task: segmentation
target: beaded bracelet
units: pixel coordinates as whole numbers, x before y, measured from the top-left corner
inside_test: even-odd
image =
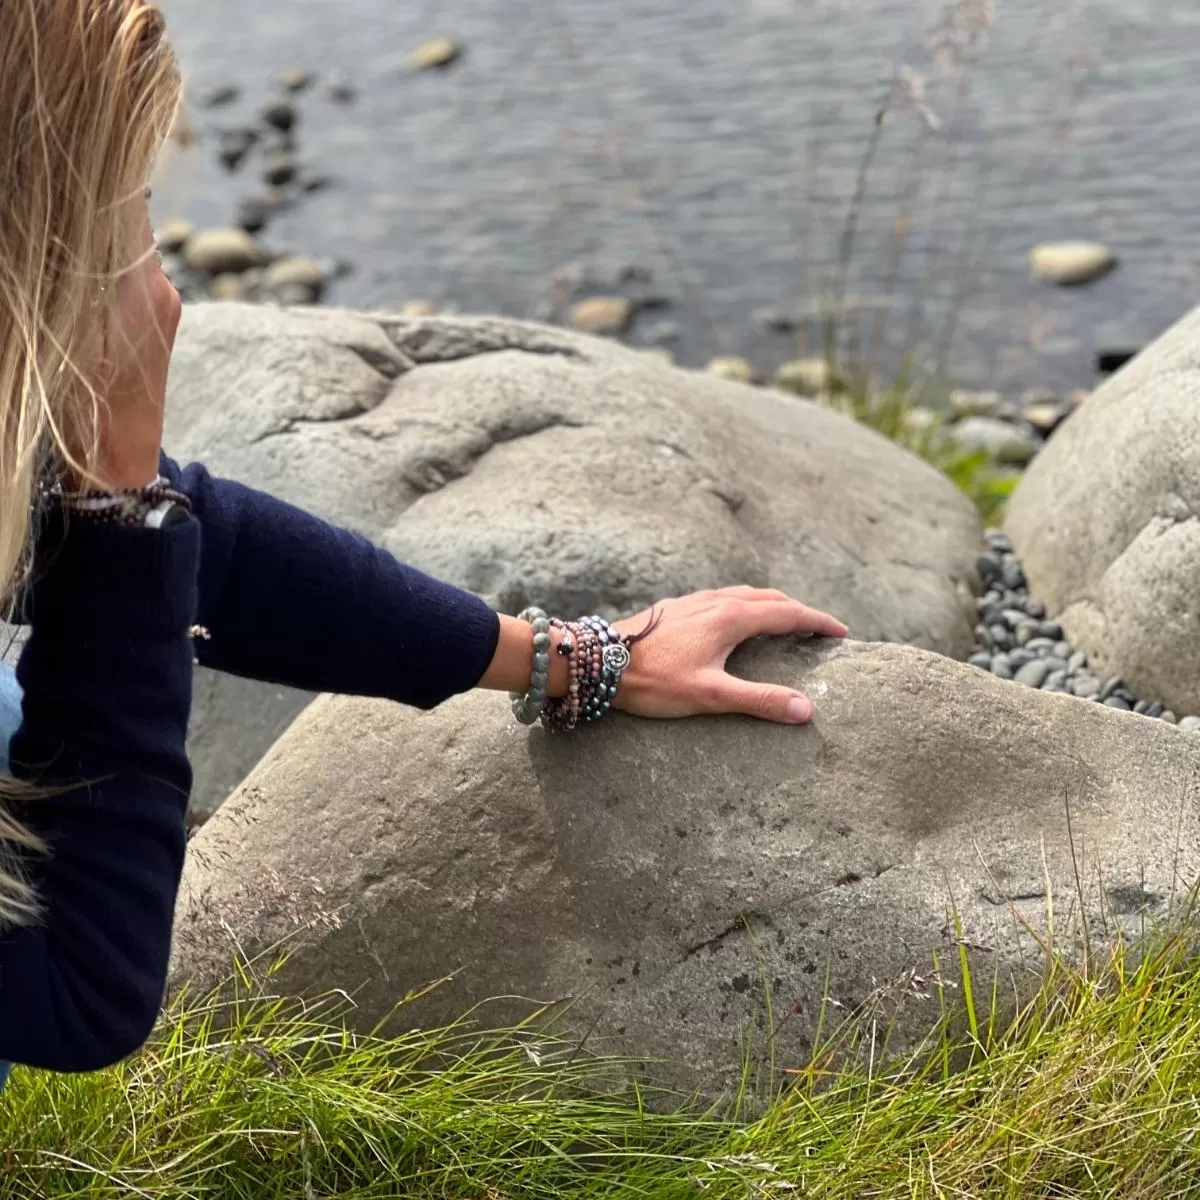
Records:
[[[581,721],[591,722],[600,719],[610,710],[617,694],[622,674],[629,664],[631,639],[622,636],[611,624],[595,615],[569,623],[555,620],[550,623],[564,631],[559,652],[568,658],[568,693],[564,698],[547,702],[542,711],[542,721],[547,729],[558,732],[571,731]]]
[[[531,606],[520,613],[520,619],[530,622],[533,629],[533,650],[530,686],[527,693],[510,693],[511,706],[515,717],[522,724],[531,725],[536,722],[547,702],[551,642],[549,617],[540,609]]]

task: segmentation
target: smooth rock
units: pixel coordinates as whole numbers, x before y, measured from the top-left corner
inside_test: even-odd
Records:
[[[1116,264],[1115,257],[1109,248],[1100,243],[1085,241],[1066,241],[1040,244],[1031,251],[1030,262],[1032,273],[1043,281],[1062,286],[1076,286],[1097,280],[1110,272]]]
[[[990,529],[985,532],[985,540],[991,549],[998,554],[1012,553],[1014,548],[1010,536],[1001,529]]]
[[[1178,721],[1179,728],[1191,730],[1200,729],[1200,716],[1185,716]]]
[[[1164,714],[1164,708],[1162,704],[1156,702],[1149,705],[1144,712],[1146,716],[1152,718],[1161,718]]]
[[[292,286],[303,287],[316,298],[320,296],[329,279],[329,271],[327,265],[316,259],[298,256],[278,260],[265,269],[262,285],[269,290],[277,293],[282,289]]]
[[[1007,422],[995,418],[976,416],[959,421],[948,427],[948,435],[959,447],[968,452],[984,452],[997,462],[1024,466],[1035,456],[1036,448],[1032,438],[1023,430]]]
[[[979,556],[976,560],[976,568],[984,585],[988,586],[1000,580],[1002,572],[1002,568],[995,558],[988,556]]]
[[[288,133],[295,127],[298,115],[295,103],[287,97],[276,97],[263,106],[260,112],[260,118],[266,124],[282,133]]]
[[[1102,701],[1105,706],[1123,711],[1130,711],[1130,705],[1126,700],[1116,695],[1112,695]]]
[[[1032,617],[1036,619],[1041,619],[1045,617],[1046,613],[1046,608],[1044,603],[1040,599],[1030,598],[1025,602],[1025,611]]]
[[[580,331],[597,335],[616,336],[626,329],[633,315],[633,304],[628,298],[621,296],[599,296],[583,300],[573,306],[570,313],[570,324]]]
[[[410,57],[410,66],[415,70],[445,69],[460,59],[464,50],[460,43],[448,37],[438,37],[426,42],[415,49]]]
[[[175,254],[181,252],[195,232],[195,227],[192,223],[182,219],[176,219],[169,221],[155,232],[155,238],[158,249],[164,253]]]
[[[1053,652],[1056,644],[1051,639],[1040,636],[1032,636],[1026,640],[1024,644],[1027,649],[1041,657],[1043,657]]]
[[[280,199],[266,192],[244,198],[238,202],[236,218],[238,226],[250,234],[258,233],[263,229],[280,206]]]
[[[1073,406],[1068,402],[1054,402],[1056,403],[1032,405],[1022,411],[1022,418],[1032,426],[1036,431],[1044,436],[1054,433],[1066,418],[1073,410]]]
[[[1102,686],[1099,680],[1091,676],[1080,676],[1071,681],[1071,690],[1076,696],[1087,699],[1100,696]]]
[[[1065,669],[1054,669],[1047,677],[1042,686],[1043,690],[1052,691],[1060,691],[1065,690],[1067,679],[1067,673]]]
[[[1025,664],[1015,675],[1015,681],[1032,688],[1040,688],[1050,674],[1050,666],[1043,660],[1036,659]]]
[[[1010,680],[1014,679],[1014,673],[1013,668],[1009,660],[1003,655],[995,655],[990,662],[990,669],[991,673],[1001,679]]]
[[[1083,669],[1087,664],[1087,656],[1081,651],[1076,651],[1068,658],[1068,668],[1073,672],[1077,672]]]
[[[214,84],[202,90],[197,94],[195,102],[198,108],[208,109],[223,107],[233,103],[239,99],[241,92],[237,85],[230,83]]]
[[[1068,668],[1066,661],[1062,658],[1055,654],[1050,654],[1045,656],[1041,659],[1049,668],[1053,672],[1061,671],[1065,674]]]
[[[1034,655],[1024,648],[1018,647],[1007,652],[1007,658],[1014,669],[1018,669],[1035,659]]]
[[[400,310],[400,316],[408,318],[422,318],[436,315],[438,310],[436,305],[430,301],[422,299],[413,299],[404,303]]]
[[[257,132],[250,129],[235,129],[224,131],[220,136],[218,147],[218,160],[229,170],[235,170],[244,160],[258,140]]]
[[[212,300],[224,302],[236,302],[246,299],[246,287],[241,276],[234,274],[221,274],[210,280],[206,287],[206,293]]]
[[[326,88],[326,93],[333,102],[340,104],[350,104],[357,98],[357,89],[348,77],[341,75],[337,75],[329,79]]]
[[[259,247],[245,231],[240,229],[214,229],[195,233],[183,249],[183,257],[188,268],[209,275],[240,272],[259,264],[261,257]]]
[[[748,384],[756,383],[758,376],[753,367],[746,359],[736,356],[719,356],[711,359],[705,366],[705,371],[720,378],[728,379],[737,382]]]
[[[774,384],[778,387],[805,397],[817,397],[828,393],[832,380],[832,375],[829,364],[825,358],[815,357],[808,357],[787,361],[778,368],[774,376]]]
[[[286,92],[297,93],[306,90],[314,82],[314,74],[294,64],[280,72],[278,79],[280,85]]]
[[[1005,565],[1003,569],[1003,580],[1006,586],[1015,590],[1024,589],[1026,585],[1026,578],[1020,564],[1014,561]]]
[[[950,396],[950,406],[956,420],[972,417],[987,417],[999,419],[1010,419],[1016,415],[1017,409],[1015,405],[998,392],[991,391],[979,392],[963,390],[954,390]]]
[[[297,162],[295,156],[291,151],[284,149],[274,149],[264,155],[263,162],[262,177],[267,184],[274,186],[286,185],[294,180],[297,170]]]
[[[303,306],[315,304],[320,299],[318,290],[303,282],[286,282],[277,285],[271,289],[271,294],[275,301],[284,306]]]
[[[1062,627],[1058,622],[1050,621],[1043,621],[1039,626],[1039,636],[1049,638],[1056,642],[1061,641],[1064,635]]]
[[[1110,677],[1103,683],[1100,695],[1102,700],[1109,699],[1116,691],[1122,687],[1122,680],[1118,677]]]
[[[1150,705],[1145,700],[1139,700],[1134,703],[1133,711],[1139,715],[1147,715]]]
[[[175,455],[248,483],[371,538],[412,565],[475,592],[504,613],[537,601],[550,611],[634,613],[663,597],[733,583],[776,587],[840,616],[864,639],[916,643],[961,660],[971,652],[980,525],[972,503],[941,473],[866,427],[821,405],[656,363],[616,342],[504,318],[423,317],[223,304],[185,306],[172,363],[164,440]],[[307,698],[259,684],[233,691],[227,678],[198,672],[192,723],[197,810],[212,809],[265,751],[264,733],[292,717]]]
[[[970,665],[986,670],[991,670],[992,660],[991,655],[984,651],[973,653],[967,660]]]
[[[1169,710],[1164,710],[1161,715],[1160,719],[1166,723],[1174,725],[1178,724],[1178,718],[1176,714]]]
[[[996,623],[988,627],[992,645],[1003,650],[1012,648],[1015,643],[1011,632],[1003,624]]]
[[[1196,310],[1095,391],[1046,446],[1017,487],[1008,505],[1007,523],[1018,544],[1032,584],[1060,618],[1074,645],[1087,652],[1096,669],[1125,677],[1137,695],[1157,698],[1178,712],[1200,711],[1200,519],[1200,312]]]
[[[270,979],[272,994],[318,997],[337,985],[355,997],[347,1015],[361,1031],[440,1027],[470,1012],[478,1025],[510,1027],[550,1001],[560,1034],[657,1067],[644,1069],[674,1088],[726,1102],[743,1076],[743,1053],[754,1072],[807,1061],[830,995],[843,1013],[866,1009],[859,1028],[869,1038],[886,981],[901,981],[888,1011],[888,1053],[905,1054],[940,1019],[939,999],[901,1001],[914,973],[939,968],[956,982],[954,923],[961,925],[974,972],[1019,1002],[1037,987],[1049,921],[1057,944],[1076,954],[1086,928],[1100,949],[1118,932],[1136,944],[1148,915],[1157,926],[1181,880],[1200,876],[1200,816],[1180,799],[1180,782],[1200,776],[1200,740],[1095,707],[1013,687],[943,657],[893,645],[801,645],[783,640],[749,646],[730,665],[746,678],[801,685],[818,700],[815,725],[799,731],[734,717],[665,724],[615,715],[588,732],[585,772],[578,741],[516,728],[502,696],[478,691],[424,714],[382,701],[324,697],[284,736],[230,804],[190,841],[175,923],[171,984],[201,994],[228,977],[233,955],[287,957]],[[1127,886],[1150,898],[1151,911],[1122,918],[1109,893]],[[447,981],[396,1012],[397,999],[439,978]],[[960,989],[945,989],[951,1019],[960,1016]],[[913,697],[919,697],[921,738],[913,739]]]

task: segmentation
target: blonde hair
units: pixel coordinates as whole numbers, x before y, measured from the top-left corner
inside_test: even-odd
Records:
[[[86,474],[100,400],[87,372],[115,292],[114,280],[140,256],[126,218],[131,200],[141,196],[155,155],[170,129],[179,98],[179,77],[160,10],[142,0],[0,0],[0,591],[7,610],[27,575],[36,492],[50,463],[65,462]],[[37,896],[18,865],[25,855],[45,848],[0,802],[0,926],[33,921],[38,915]],[[0,799],[30,798],[32,790],[11,779],[0,779]]]

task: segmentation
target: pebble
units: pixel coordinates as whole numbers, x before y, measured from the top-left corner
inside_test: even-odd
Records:
[[[1019,647],[1007,652],[1008,659],[1014,669],[1018,669],[1035,659],[1034,655],[1024,648]]]
[[[1040,434],[1047,437],[1054,432],[1074,408],[1070,403],[1055,402],[1027,406],[1022,413],[1022,418],[1027,422]]]
[[[185,247],[183,255],[186,266],[190,269],[209,275],[219,275],[227,273],[239,273],[257,265],[261,259],[261,253],[257,245],[244,229],[216,229],[195,233]]]
[[[1094,281],[1109,273],[1116,264],[1116,258],[1109,248],[1100,243],[1080,240],[1044,243],[1033,248],[1030,254],[1031,272],[1039,279],[1060,286],[1076,286]]]
[[[281,259],[270,265],[263,274],[263,286],[275,294],[292,287],[303,288],[313,297],[309,302],[319,298],[329,279],[328,267],[318,260],[309,257],[295,256]]]
[[[1002,624],[996,623],[988,627],[989,632],[993,646],[1001,650],[1011,649],[1015,645],[1012,633]]]
[[[1081,651],[1076,651],[1068,657],[1068,669],[1073,673],[1079,673],[1087,664],[1087,657],[1085,653]]]
[[[1035,688],[1040,688],[1046,681],[1050,673],[1050,667],[1042,660],[1034,660],[1022,667],[1015,675],[1016,682]]]
[[[156,243],[160,251],[167,253],[177,253],[182,250],[195,232],[195,226],[186,220],[177,219],[168,222],[156,232]]]
[[[246,289],[241,276],[234,274],[223,274],[217,276],[210,281],[206,288],[206,294],[212,299],[217,301],[234,302],[245,300]]]
[[[706,372],[721,378],[748,384],[755,383],[758,377],[753,367],[746,359],[736,356],[719,356],[711,359],[704,368]]]
[[[285,91],[293,93],[301,92],[311,86],[314,79],[313,74],[296,65],[283,69],[279,76],[278,82]]]
[[[1113,695],[1102,701],[1105,706],[1123,711],[1131,711],[1131,706],[1123,699],[1117,696]]]
[[[1067,662],[1062,658],[1054,654],[1050,654],[1041,657],[1041,661],[1045,662],[1052,672],[1062,672],[1065,677],[1068,667]]]
[[[458,60],[463,54],[463,45],[448,37],[438,37],[426,42],[416,48],[410,57],[410,64],[413,70],[424,70],[445,69]]]
[[[954,390],[950,396],[950,407],[956,419],[961,419],[978,416],[1002,419],[1010,419],[1017,414],[1016,406],[999,392],[989,391],[979,392],[963,390]]]
[[[259,139],[256,131],[248,129],[234,129],[221,132],[218,150],[218,160],[229,170],[236,170]]]
[[[1037,446],[1032,436],[1024,430],[999,418],[983,416],[971,416],[957,422],[949,427],[948,432],[951,439],[963,450],[969,453],[983,452],[1000,463],[1023,466],[1033,458],[1037,450]]]
[[[1172,725],[1178,724],[1178,717],[1172,710],[1164,710],[1161,715],[1161,720]]]
[[[1045,605],[1041,600],[1035,599],[1029,599],[1025,605],[1025,611],[1032,617],[1036,619],[1041,619],[1045,617],[1046,613],[1046,609]]]
[[[1158,718],[1165,716],[1164,706],[1160,703],[1155,703],[1149,704],[1144,713],[1147,717]]]
[[[1134,703],[1133,710],[1137,715],[1145,715],[1150,705],[1145,700],[1139,700]]]
[[[1019,563],[1011,562],[1002,568],[1002,578],[1005,586],[1013,590],[1024,589],[1027,585],[1026,577]]]
[[[301,283],[287,283],[273,290],[273,296],[281,306],[295,306],[310,305],[314,303],[318,297],[314,290]]]
[[[280,96],[270,100],[260,111],[260,118],[266,124],[285,134],[290,132],[295,126],[298,114],[295,105],[289,98]]]
[[[591,334],[614,336],[626,330],[633,314],[633,304],[628,298],[619,296],[598,296],[581,301],[573,306],[570,313],[570,323],[577,329]]]
[[[831,380],[830,365],[824,357],[807,357],[787,361],[780,366],[774,375],[774,382],[777,387],[810,398],[821,396],[829,391]]]
[[[357,90],[347,76],[338,75],[327,81],[326,92],[330,100],[336,103],[345,104],[353,102],[357,96]]]
[[[436,315],[437,307],[430,301],[423,299],[413,299],[406,302],[400,309],[400,316],[408,318],[422,318]]]
[[[1102,687],[1101,682],[1093,676],[1083,675],[1075,678],[1071,683],[1071,691],[1078,697],[1086,699],[1098,698]]]
[[[986,670],[990,670],[991,666],[991,657],[987,652],[981,651],[977,651],[968,658],[968,664]]]
[[[196,100],[197,107],[208,109],[226,106],[237,101],[240,96],[240,90],[235,84],[225,83],[211,86],[200,92]]]
[[[991,661],[990,667],[992,674],[1002,679],[1011,680],[1015,677],[1011,662],[1002,654],[994,657]]]
[[[1189,730],[1200,729],[1200,717],[1196,716],[1186,716],[1178,720],[1178,724],[1180,728]]]
[[[1107,700],[1122,686],[1122,682],[1119,677],[1112,677],[1105,681],[1100,692],[1100,696],[1102,700]]]
[[[1048,638],[1039,636],[1030,638],[1024,643],[1027,649],[1040,656],[1051,653],[1054,649],[1056,643]]]
[[[275,186],[285,185],[293,181],[296,175],[297,167],[295,156],[289,151],[285,149],[275,149],[265,154],[263,166],[263,178],[267,184]]]

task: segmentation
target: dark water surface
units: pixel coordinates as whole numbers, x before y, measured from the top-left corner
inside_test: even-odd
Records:
[[[1095,346],[1148,339],[1193,305],[1200,281],[1200,5],[1194,0],[995,0],[995,20],[980,62],[935,62],[928,32],[945,5],[903,0],[424,0],[164,0],[177,45],[195,89],[229,80],[244,86],[238,105],[195,113],[203,139],[181,177],[159,201],[202,225],[229,223],[237,200],[258,187],[253,162],[232,177],[214,163],[214,132],[252,117],[281,69],[293,64],[350,78],[360,91],[352,106],[334,105],[319,84],[300,99],[302,161],[335,182],[276,220],[267,241],[354,265],[328,297],[344,304],[385,305],[420,296],[473,311],[543,314],[556,267],[586,261],[600,283],[629,263],[648,267],[670,307],[641,315],[629,338],[644,341],[663,320],[678,324],[677,358],[698,364],[715,352],[741,352],[768,368],[791,352],[788,337],[757,330],[753,310],[811,303],[819,282],[836,274],[840,235],[880,99],[903,61],[924,81],[929,112],[902,101],[885,123],[861,215],[848,289],[855,294],[897,296],[885,335],[894,348],[939,336],[954,315],[953,373],[965,382],[1011,387],[1087,385]],[[1030,281],[1026,254],[1037,241],[1063,237],[1101,239],[1122,258],[1119,271],[1090,288],[1063,292]],[[406,61],[413,46],[442,32],[463,40],[468,53],[449,73],[412,74]],[[897,267],[897,231],[908,247]]]

